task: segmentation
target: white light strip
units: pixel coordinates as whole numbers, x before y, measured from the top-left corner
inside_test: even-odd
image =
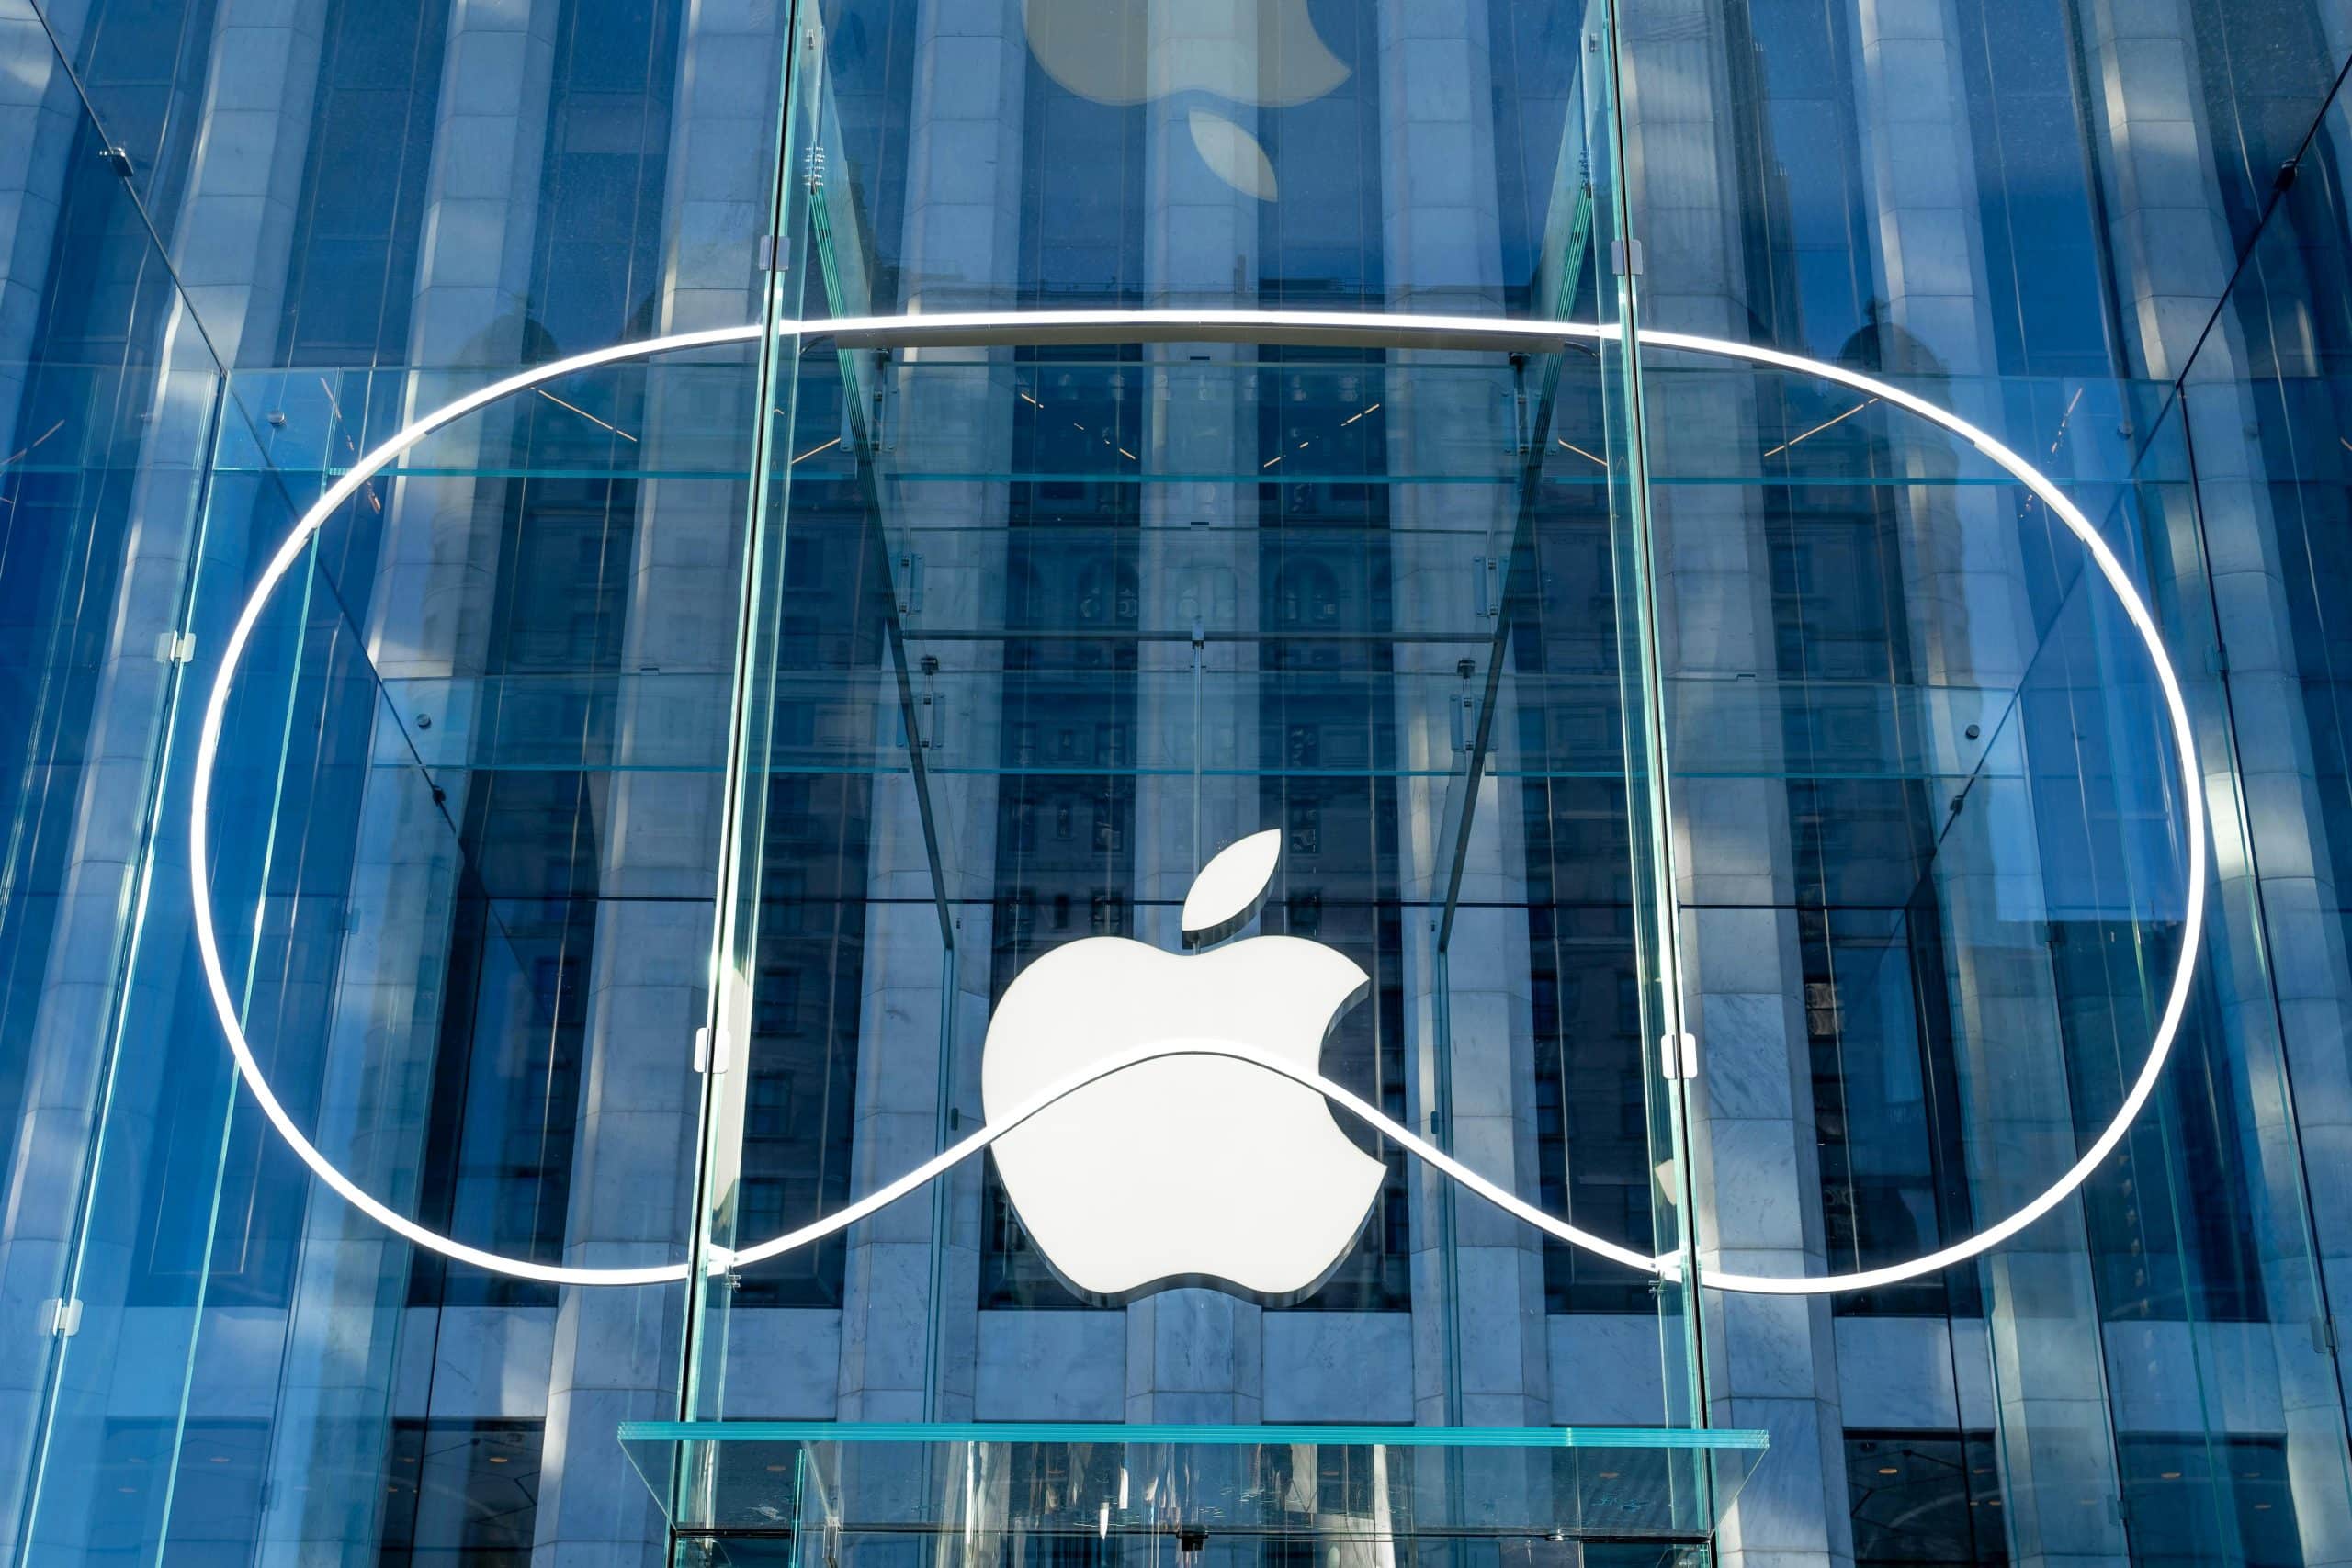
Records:
[[[562,1284],[642,1284],[685,1279],[687,1263],[645,1268],[565,1268],[474,1248],[419,1224],[365,1192],[321,1153],[296,1125],[270,1088],[253,1055],[221,964],[209,889],[209,809],[215,762],[232,679],[269,596],[333,513],[379,470],[432,432],[491,403],[562,376],[605,364],[697,347],[758,340],[763,329],[756,324],[688,333],[594,351],[526,370],[470,393],[418,418],[366,455],[308,510],[262,571],[229,637],[203,716],[195,761],[188,852],[196,937],[209,990],[241,1077],[279,1134],[318,1178],[346,1201],[405,1239],[457,1260],[513,1276]]]
[[[1643,329],[1642,344],[1749,361],[1832,380],[1895,404],[1961,436],[2022,483],[2054,512],[2085,547],[2143,639],[2167,705],[2180,772],[2181,803],[2186,818],[2188,879],[2179,958],[2146,1061],[2107,1128],[2060,1180],[2010,1215],[1965,1240],[1905,1264],[1812,1278],[1747,1275],[1702,1268],[1700,1283],[1721,1289],[1761,1293],[1812,1294],[1869,1289],[1937,1271],[1990,1250],[2052,1211],[2085,1181],[2119,1145],[2153,1094],[2186,1014],[2202,934],[2207,886],[2205,815],[2193,728],[2185,698],[2152,615],[2122,565],[2086,515],[2050,480],[2008,447],[1962,418],[1886,382],[1818,360],[1708,337]]]
[[[1643,329],[1642,345],[1757,363],[1831,381],[1897,405],[1960,436],[2040,497],[2084,546],[2145,644],[2170,713],[2187,814],[2188,873],[2180,956],[2147,1060],[2109,1126],[2058,1182],[2006,1219],[1953,1246],[1904,1264],[1824,1277],[1757,1276],[1702,1269],[1702,1284],[1758,1294],[1815,1294],[1871,1288],[1935,1271],[1988,1251],[2058,1206],[2115,1150],[2153,1093],[2184,1018],[2201,938],[2206,894],[2206,833],[2193,730],[2178,681],[2146,604],[2088,518],[2047,479],[2006,446],[1966,421],[1884,381],[1826,362],[1723,339]],[[395,1233],[435,1252],[492,1270],[562,1284],[644,1284],[685,1278],[687,1263],[635,1269],[560,1268],[474,1248],[417,1224],[360,1190],[300,1132],[266,1084],[245,1038],[220,959],[207,879],[209,787],[232,681],[267,597],[333,513],[379,470],[426,434],[493,401],[578,370],[643,356],[760,339],[764,328],[756,323],[616,345],[524,371],[424,415],[368,453],[307,512],[260,576],[226,646],[199,732],[191,811],[190,859],[196,932],[209,988],[241,1077],[281,1136],[331,1189]],[[1620,329],[1589,323],[1521,321],[1465,316],[1235,310],[954,313],[778,323],[778,333],[908,345],[933,343],[1146,340],[1338,340],[1400,347],[1617,341]],[[1495,1205],[1544,1232],[1649,1274],[1678,1277],[1677,1255],[1647,1256],[1578,1230],[1502,1190],[1331,1081],[1238,1043],[1189,1041],[1114,1056],[1046,1091],[997,1126],[981,1129],[865,1199],[798,1230],[734,1253],[713,1248],[715,1268],[755,1263],[838,1232],[932,1179],[1060,1099],[1114,1072],[1165,1055],[1214,1055],[1257,1065],[1316,1090]]]
[[[1606,1240],[1560,1220],[1512,1195],[1396,1122],[1345,1088],[1269,1050],[1247,1043],[1201,1038],[1182,1038],[1153,1043],[1105,1057],[1046,1088],[993,1124],[981,1128],[901,1177],[836,1213],[793,1232],[729,1254],[714,1247],[716,1267],[739,1267],[759,1262],[824,1238],[902,1198],[1004,1136],[1061,1100],[1117,1073],[1164,1057],[1219,1057],[1251,1065],[1315,1090],[1434,1168],[1511,1215],[1552,1235],[1644,1272],[1676,1276],[1680,1272],[1677,1254],[1653,1256]]]

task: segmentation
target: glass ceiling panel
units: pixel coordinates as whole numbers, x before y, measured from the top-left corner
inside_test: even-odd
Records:
[[[1367,1540],[1453,1537],[1704,1541],[1768,1444],[1762,1430],[1609,1427],[1456,1427],[1317,1425],[1203,1426],[1066,1423],[858,1423],[743,1421],[623,1423],[619,1440],[683,1535],[720,1538],[822,1539],[828,1563],[861,1541],[923,1536],[1173,1537],[1184,1551],[1218,1537]]]

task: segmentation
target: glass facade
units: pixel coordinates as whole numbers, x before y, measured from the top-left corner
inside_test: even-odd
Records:
[[[0,0],[0,1540],[19,1564],[679,1564],[1363,1565],[2332,1564],[2352,1560],[2352,1452],[2335,1296],[2352,1280],[2352,774],[2330,587],[2352,570],[2350,12],[2327,0]],[[1363,976],[1316,1058],[1330,1099],[1228,1056],[1220,1114],[1179,1118],[1143,1062],[1005,1127],[999,1008],[1084,941],[1159,949],[1169,988],[1092,999],[1102,1047],[1251,1027],[1186,897],[1219,850],[1271,831],[1277,862],[1243,935],[1320,945]],[[1367,1170],[1365,1213],[1308,1289],[1240,1290],[1224,1241],[1306,1225],[1272,1106],[1334,1122]],[[1047,1214],[1079,1190],[1161,1250],[1170,1289],[1097,1292]],[[1044,1190],[979,1140],[1094,1134]]]

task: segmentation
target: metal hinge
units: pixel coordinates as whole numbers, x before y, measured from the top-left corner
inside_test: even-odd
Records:
[[[1641,275],[1643,271],[1643,249],[1639,240],[1619,240],[1612,243],[1611,249],[1612,268],[1615,275],[1622,276]]]
[[[170,664],[191,662],[195,655],[196,641],[193,634],[172,631],[158,634],[155,648],[155,657],[159,662]]]
[[[779,236],[771,234],[759,236],[755,247],[756,267],[762,272],[786,272],[789,270],[789,257],[783,246]]]
[[[1500,611],[1499,573],[1499,558],[1488,556],[1474,557],[1475,617],[1481,620],[1498,618]]]
[[[1660,1043],[1660,1057],[1663,1076],[1669,1080],[1684,1080],[1695,1078],[1697,1072],[1697,1043],[1694,1034],[1687,1032],[1662,1035]]]
[[[77,1333],[82,1321],[83,1303],[77,1299],[50,1298],[43,1303],[40,1309],[40,1332],[48,1337],[69,1337]]]
[[[1473,750],[1477,731],[1482,699],[1465,690],[1451,703],[1451,738],[1453,750],[1457,754],[1467,753]]]
[[[729,1067],[724,1031],[718,1032],[714,1049],[714,1031],[708,1026],[700,1026],[695,1031],[694,1055],[694,1070],[698,1074],[724,1074]]]

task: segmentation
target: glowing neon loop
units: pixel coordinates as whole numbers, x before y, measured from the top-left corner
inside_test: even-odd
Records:
[[[1641,345],[1747,361],[1836,382],[1902,408],[1961,437],[2046,503],[2086,550],[2146,647],[2169,713],[2187,817],[2188,879],[2179,958],[2146,1062],[2106,1129],[2053,1185],[2005,1219],[1956,1244],[1903,1264],[1821,1277],[1756,1276],[1701,1268],[1701,1285],[1751,1293],[1816,1294],[1877,1287],[1936,1271],[1989,1251],[2057,1207],[2116,1149],[2152,1095],[2186,1014],[2204,920],[2206,833],[2193,729],[2180,684],[2148,607],[2092,523],[2054,484],[2007,446],[1961,417],[1872,377],[1801,355],[1698,334],[1640,329]],[[301,1133],[266,1083],[246,1039],[219,953],[207,874],[211,782],[232,678],[270,595],[330,516],[383,468],[434,431],[505,397],[581,370],[636,358],[761,339],[764,327],[753,323],[618,344],[534,367],[472,392],[415,420],[367,454],[308,510],[263,570],[230,635],[201,721],[191,803],[189,857],[195,932],[209,990],[241,1077],[281,1137],[329,1189],[394,1233],[431,1251],[493,1271],[564,1285],[655,1284],[687,1278],[690,1263],[633,1268],[571,1268],[537,1263],[470,1247],[405,1218],[357,1187]],[[1405,314],[1216,310],[1101,310],[866,317],[777,325],[779,334],[882,341],[1012,342],[1093,330],[1104,337],[1340,333],[1361,341],[1551,344],[1615,340],[1620,329],[1594,324]],[[1534,1208],[1463,1165],[1337,1084],[1242,1043],[1196,1040],[1161,1043],[1100,1062],[1047,1089],[997,1124],[978,1130],[872,1194],[797,1230],[742,1249],[710,1248],[713,1269],[757,1263],[845,1229],[960,1163],[1058,1100],[1107,1076],[1167,1055],[1208,1055],[1248,1062],[1306,1086],[1522,1223],[1648,1274],[1679,1279],[1679,1255],[1649,1256],[1589,1234]]]

